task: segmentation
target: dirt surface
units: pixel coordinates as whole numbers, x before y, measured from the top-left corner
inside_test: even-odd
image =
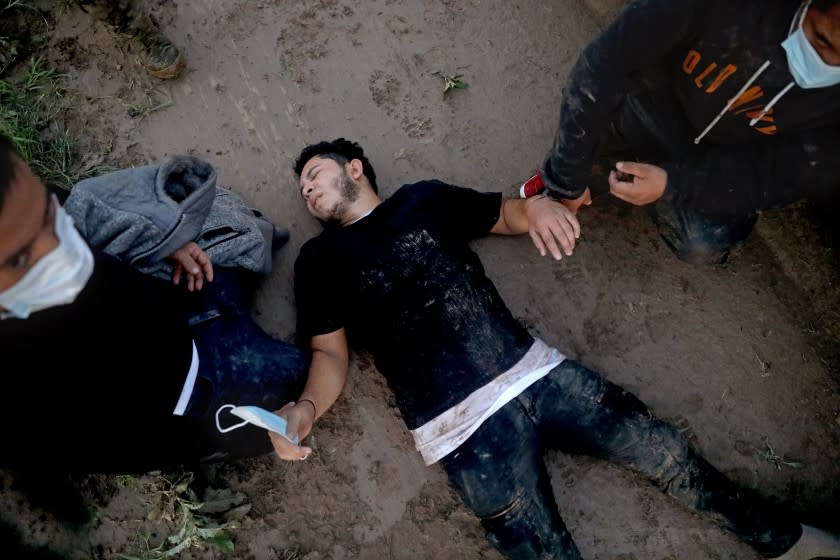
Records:
[[[192,153],[216,166],[220,180],[293,234],[258,296],[257,319],[275,337],[293,338],[292,264],[301,244],[320,230],[300,200],[291,166],[301,146],[345,135],[365,146],[386,196],[404,182],[436,177],[455,184],[510,193],[535,170],[551,142],[565,77],[578,52],[623,4],[614,0],[511,2],[499,0],[301,0],[204,0],[150,5],[166,33],[187,52],[187,72],[173,83],[146,78],[131,47],[75,8],[61,13],[44,0],[36,50],[68,75],[68,95],[77,100],[68,120],[92,161],[120,167],[153,162],[168,154]],[[580,214],[584,233],[574,256],[555,263],[539,257],[527,237],[482,239],[474,245],[514,314],[546,341],[640,396],[659,415],[680,425],[696,447],[727,475],[818,524],[840,530],[840,376],[838,370],[837,268],[798,210],[763,216],[758,232],[723,266],[699,268],[674,259],[643,211],[602,198]],[[356,356],[343,399],[314,429],[315,455],[306,462],[290,464],[270,456],[216,468],[208,475],[214,485],[243,492],[252,508],[230,533],[236,546],[231,554],[193,546],[182,558],[431,559],[498,559],[477,521],[460,503],[439,467],[424,468],[379,376],[365,356]],[[547,456],[560,509],[585,559],[751,559],[755,553],[706,519],[683,510],[647,483],[614,466],[590,459],[553,453]],[[45,545],[68,559],[113,558],[141,551],[144,531],[153,545],[175,531],[171,522],[146,519],[160,499],[160,477],[84,481],[93,521],[70,525],[31,503],[3,476],[0,516],[34,546]],[[443,95],[443,82],[432,71],[461,76],[470,87]],[[783,462],[770,461],[768,444]]]

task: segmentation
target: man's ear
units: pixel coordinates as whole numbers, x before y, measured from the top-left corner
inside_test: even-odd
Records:
[[[350,167],[350,174],[353,179],[357,181],[364,175],[364,167],[362,162],[358,159],[352,159],[348,164]]]

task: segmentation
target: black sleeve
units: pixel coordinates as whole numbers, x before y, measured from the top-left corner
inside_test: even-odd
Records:
[[[345,318],[345,300],[340,291],[344,283],[337,279],[336,275],[341,273],[342,266],[319,248],[318,237],[304,244],[295,263],[294,272],[294,286],[297,314],[297,338],[299,344],[308,346],[309,340],[314,336],[333,332],[344,326]]]
[[[431,207],[430,211],[437,213],[441,220],[444,230],[451,235],[468,240],[487,235],[499,219],[502,202],[502,194],[497,192],[481,192],[468,188],[454,186],[438,181],[430,181],[422,184],[424,188],[423,193]]]
[[[708,145],[690,157],[680,161],[666,163],[661,166],[668,172],[668,183],[665,194],[675,205],[693,208],[713,218],[722,219],[747,215],[757,211],[780,207],[804,198],[816,200],[830,199],[834,193],[840,191],[840,161],[835,153],[840,143],[840,125],[797,134],[774,137],[746,145],[722,148]]]
[[[700,10],[714,10],[713,2],[701,2],[697,0],[636,0],[626,7],[618,18],[584,49],[570,73],[561,105],[559,123],[552,147],[542,166],[542,176],[551,197],[562,199],[576,198],[582,194],[585,188],[590,167],[600,140],[615,112],[633,86],[633,76],[643,69],[660,64],[666,55],[692,34],[694,26],[709,18],[700,14]]]

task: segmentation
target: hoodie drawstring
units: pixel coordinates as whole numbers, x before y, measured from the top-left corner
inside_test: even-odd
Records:
[[[784,95],[795,85],[795,81],[791,81],[788,85],[777,94],[763,109],[758,116],[752,119],[748,125],[752,127],[755,126]]]
[[[719,121],[754,81],[769,67],[770,61],[768,60],[758,69],[741,89],[730,99],[725,107],[695,139],[694,144],[698,144],[702,139]],[[770,110],[796,83],[792,81],[767,103],[758,116],[752,119],[749,123],[749,127],[754,127]],[[791,35],[798,26],[801,26],[808,8],[813,0],[806,0],[797,11],[791,24],[788,35]]]
[[[726,105],[720,112],[698,136],[694,140],[694,145],[699,144],[702,139],[721,119],[741,96],[770,65],[770,61],[768,60],[757,70],[737,93],[730,99]],[[789,87],[784,90],[785,93],[789,88]],[[777,101],[775,98],[773,102]]]

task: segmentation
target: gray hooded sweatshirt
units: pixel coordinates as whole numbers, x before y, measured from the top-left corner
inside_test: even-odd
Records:
[[[188,242],[194,241],[206,252],[215,266],[244,268],[255,272],[268,273],[271,268],[271,245],[274,226],[233,192],[216,184],[217,175],[211,164],[193,156],[173,156],[165,159],[159,164],[121,170],[79,182],[72,190],[64,205],[65,210],[73,217],[77,228],[90,245],[131,265],[142,272],[165,279],[171,278],[172,264],[164,258]]]

